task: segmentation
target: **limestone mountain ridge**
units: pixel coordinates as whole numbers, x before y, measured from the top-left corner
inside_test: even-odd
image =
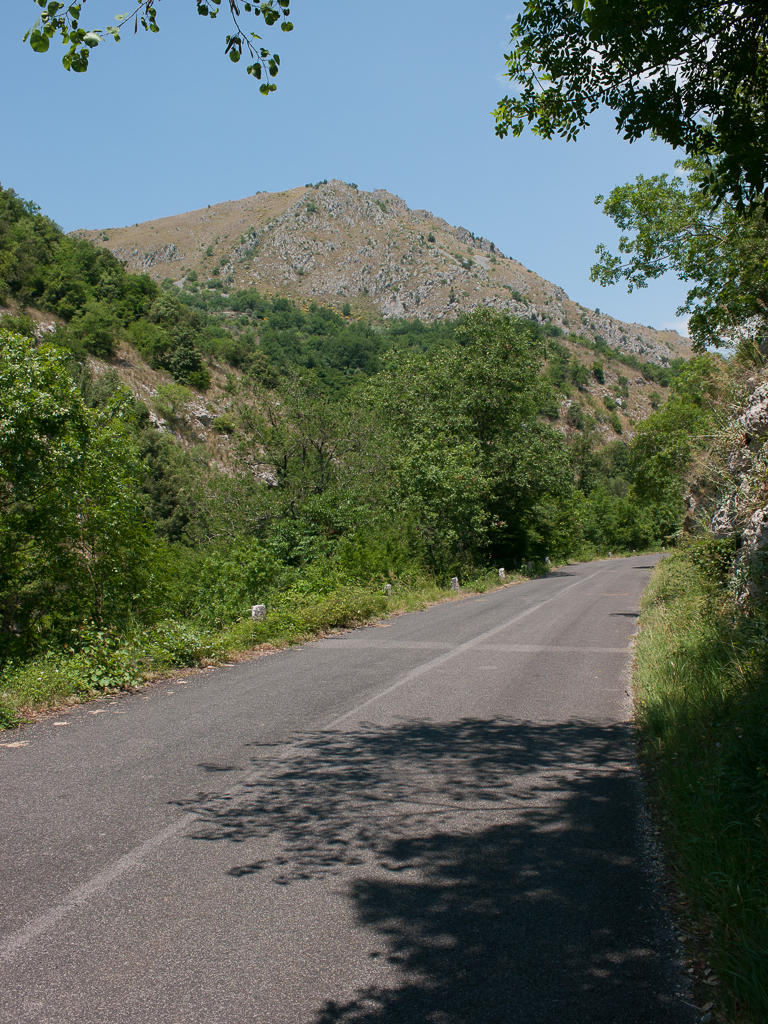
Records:
[[[401,198],[383,189],[366,192],[337,179],[273,193],[261,192],[250,197],[126,227],[72,232],[110,250],[133,273],[146,273],[158,281],[170,279],[179,287],[220,289],[223,293],[252,287],[267,295],[284,295],[304,305],[312,301],[336,307],[349,303],[354,314],[419,319],[426,322],[457,316],[483,304],[591,338],[602,338],[609,345],[659,365],[691,354],[689,341],[673,331],[660,331],[646,325],[630,324],[575,303],[558,287],[501,252],[494,243],[425,210],[411,210]]]

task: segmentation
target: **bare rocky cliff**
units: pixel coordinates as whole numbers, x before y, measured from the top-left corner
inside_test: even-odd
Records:
[[[739,541],[734,563],[733,582],[737,601],[746,608],[759,601],[764,602],[768,591],[768,463],[768,382],[748,381],[754,388],[747,398],[742,412],[727,424],[722,434],[727,456],[717,507],[711,520],[711,529],[714,537],[735,537]],[[696,502],[696,495],[688,494],[689,507]]]
[[[643,325],[627,324],[572,302],[563,290],[499,251],[493,242],[450,224],[426,210],[410,210],[402,199],[384,190],[365,192],[343,182],[335,180],[274,193],[267,193],[129,227],[72,232],[110,249],[133,273],[147,273],[159,281],[169,277],[180,284],[194,274],[202,287],[209,282],[225,291],[253,287],[264,293],[287,295],[302,303],[315,300],[338,308],[348,301],[355,312],[433,321],[485,305],[545,321],[590,338],[601,337],[610,345],[657,364],[692,354],[686,338]]]

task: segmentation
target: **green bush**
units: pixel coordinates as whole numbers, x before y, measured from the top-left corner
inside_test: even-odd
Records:
[[[190,339],[184,339],[177,346],[170,355],[167,361],[167,367],[178,382],[187,384],[197,390],[204,391],[210,387],[211,375],[198,348]]]
[[[15,334],[34,339],[38,325],[36,321],[22,312],[21,314],[14,316],[7,314],[0,316],[0,331],[4,330]]]
[[[0,731],[14,728],[19,724],[23,721],[11,705],[7,695],[0,693]]]
[[[589,371],[585,365],[577,361],[575,357],[571,360],[569,368],[569,375],[572,382],[581,390],[585,389],[589,382]]]
[[[106,302],[98,302],[89,298],[84,308],[74,315],[69,326],[69,335],[75,342],[79,343],[90,353],[100,358],[108,358],[114,354],[119,330],[119,323],[110,305]]]
[[[170,422],[174,422],[184,415],[194,395],[190,389],[182,384],[166,384],[158,386],[154,399],[155,407],[162,417]]]
[[[560,407],[557,398],[552,392],[545,396],[540,405],[539,410],[542,414],[553,420],[559,419],[560,415]]]
[[[255,622],[251,629],[252,641],[256,643],[280,643],[291,642],[335,629],[348,627],[365,622],[384,613],[388,603],[382,592],[373,592],[360,588],[339,588],[322,598],[299,603],[267,615],[265,620]]]
[[[97,626],[90,622],[76,631],[76,646],[71,648],[72,659],[68,669],[76,678],[75,690],[79,693],[92,694],[128,689],[138,681],[139,673],[130,651],[114,628]]]
[[[286,586],[293,573],[260,541],[253,539],[240,539],[228,545],[211,550],[199,550],[195,552],[172,551],[173,584],[169,597],[173,617],[195,620],[210,628],[219,628],[248,615],[253,604],[264,603],[266,597],[279,585]]]
[[[575,429],[579,430],[583,430],[585,425],[585,417],[582,407],[574,401],[569,407],[566,414],[566,423]]]
[[[215,429],[221,433],[229,435],[235,433],[236,427],[234,417],[229,413],[225,413],[215,419],[213,425]]]
[[[6,661],[0,670],[0,728],[11,728],[23,720],[24,712],[28,709],[45,709],[57,706],[66,701],[77,701],[83,694],[72,658],[62,651],[52,651],[27,661],[18,662],[11,659]]]
[[[214,633],[197,625],[171,620],[167,620],[140,634],[133,643],[150,667],[157,669],[198,665],[204,661],[221,656],[222,652],[221,644]]]
[[[27,661],[7,660],[0,671],[0,729],[11,728],[22,720],[25,710],[52,708],[68,703],[86,700],[105,693],[130,689],[140,681],[139,660],[133,648],[125,643],[115,630],[88,623],[70,634],[74,641],[66,649],[50,650]]]

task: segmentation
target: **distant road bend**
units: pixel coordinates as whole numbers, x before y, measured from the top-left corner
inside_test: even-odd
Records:
[[[641,556],[567,567],[537,580],[412,614],[231,667],[218,668],[125,697],[100,701],[0,738],[0,810],[3,838],[0,944],[0,1024],[583,1024],[681,1024],[694,1021],[646,858],[629,720],[628,671],[640,595],[657,558]]]

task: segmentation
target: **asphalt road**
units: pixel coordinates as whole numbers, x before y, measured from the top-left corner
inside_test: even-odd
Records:
[[[511,1024],[682,1024],[696,1019],[686,1000],[639,820],[640,794],[629,725],[628,670],[639,599],[656,558],[646,556],[567,567],[543,578],[417,613],[121,698],[103,700],[0,737],[0,1023],[5,1024]]]

